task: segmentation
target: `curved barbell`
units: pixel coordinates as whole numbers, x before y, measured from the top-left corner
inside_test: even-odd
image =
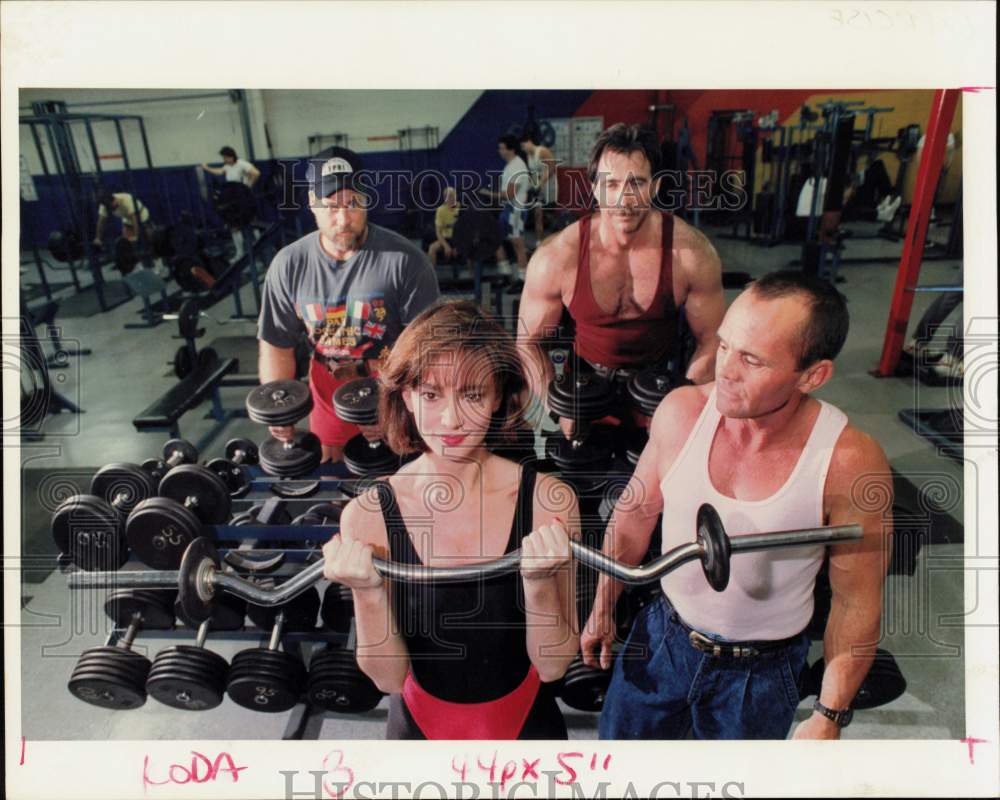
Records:
[[[747,534],[729,537],[714,507],[704,503],[697,513],[697,532],[695,541],[676,547],[642,567],[617,562],[606,554],[575,541],[570,542],[575,559],[586,566],[626,584],[637,585],[655,581],[686,563],[700,559],[709,584],[717,591],[725,590],[729,580],[731,554],[795,547],[834,544],[861,539],[864,533],[858,524]],[[216,592],[225,591],[256,605],[272,607],[286,603],[323,578],[324,561],[315,562],[275,588],[265,588],[223,569],[216,548],[208,538],[200,537],[189,544],[178,571],[76,572],[69,577],[69,588],[178,589],[182,606],[191,618],[199,622],[209,617]],[[373,559],[375,570],[385,578],[400,582],[423,583],[456,582],[485,579],[518,570],[522,553],[518,550],[491,561],[454,567],[431,567]]]

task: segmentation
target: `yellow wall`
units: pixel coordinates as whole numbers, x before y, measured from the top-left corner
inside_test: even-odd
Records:
[[[866,107],[893,107],[893,111],[876,114],[872,132],[873,137],[894,137],[899,129],[911,124],[919,125],[922,133],[926,133],[934,90],[871,90],[843,93],[817,93],[809,97],[804,103],[815,110],[817,105],[832,99],[838,101],[863,101]],[[956,148],[950,166],[941,186],[937,199],[938,204],[953,203],[957,198],[961,183],[962,161],[962,104],[960,96],[951,127],[956,139]],[[910,202],[915,182],[920,157],[914,157],[909,163],[904,183],[904,202]],[[882,153],[881,157],[886,166],[890,179],[895,182],[900,163],[894,153]],[[798,124],[801,115],[797,110],[779,123],[786,126]],[[856,129],[863,130],[868,115],[856,115]],[[758,164],[757,176],[761,175],[762,164]]]

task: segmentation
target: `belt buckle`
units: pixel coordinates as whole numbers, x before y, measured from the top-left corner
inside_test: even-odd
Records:
[[[718,657],[722,655],[722,646],[694,629],[689,632],[689,643],[696,649],[702,652]]]

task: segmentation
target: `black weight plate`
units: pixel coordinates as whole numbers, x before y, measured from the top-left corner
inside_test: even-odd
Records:
[[[605,696],[610,683],[611,672],[592,668],[580,662],[574,662],[567,671],[564,677],[560,695],[564,703],[575,709],[588,712],[598,712],[602,709]]]
[[[234,515],[228,524],[231,526],[250,526],[256,524],[256,515],[252,514],[249,512],[241,512],[241,513]]]
[[[199,352],[197,362],[199,370],[203,371],[211,368],[215,363],[219,361],[219,356],[216,350],[210,347],[207,347]]]
[[[175,619],[172,607],[172,599],[166,606],[161,598],[153,598],[148,595],[133,591],[126,590],[112,593],[107,599],[104,606],[105,613],[119,627],[127,629],[136,613],[141,616],[140,628],[151,630],[165,630],[174,628]]]
[[[345,634],[349,633],[352,620],[354,616],[353,597],[345,597],[342,590],[350,591],[350,589],[339,584],[331,583],[325,591],[321,608],[320,614],[323,625],[331,630]]]
[[[560,417],[582,422],[595,420],[607,415],[610,411],[615,399],[612,384],[607,380],[593,373],[580,373],[574,377],[565,373],[558,376],[549,384],[548,395],[548,407]]]
[[[286,711],[297,705],[301,696],[301,689],[290,682],[263,676],[250,676],[243,678],[231,679],[227,684],[226,692],[230,699],[238,705],[256,711],[271,713]]]
[[[178,311],[178,323],[179,335],[185,339],[193,339],[197,336],[200,319],[200,304],[198,300],[194,298],[189,298],[180,304]]]
[[[53,514],[51,525],[52,535],[56,545],[78,568],[89,571],[112,571],[120,569],[128,559],[129,552],[122,515],[102,499],[93,495],[76,495],[62,502]]]
[[[151,476],[138,465],[131,463],[119,462],[106,465],[97,471],[90,482],[90,493],[104,499],[124,515],[130,513],[139,502],[154,495],[157,489]]]
[[[199,573],[202,568],[209,565],[216,570],[221,569],[221,562],[216,549],[210,540],[205,537],[198,537],[189,544],[183,555],[180,567],[178,601],[179,611],[178,615],[188,626],[193,622],[199,625],[212,617],[212,600],[218,598],[218,593],[212,598],[203,598],[199,593]]]
[[[76,676],[85,674],[103,674],[127,684],[140,687],[144,682],[149,670],[149,661],[145,659],[116,659],[104,654],[87,654],[81,656],[74,668],[72,675]]]
[[[141,467],[152,479],[157,487],[160,481],[169,469],[168,465],[160,459],[153,458],[142,461]]]
[[[702,504],[698,510],[696,520],[697,541],[703,548],[702,563],[706,578],[713,589],[718,592],[724,591],[730,579],[730,568],[731,548],[729,538],[715,509],[710,504]]]
[[[646,416],[652,416],[660,402],[667,394],[680,386],[691,385],[692,382],[682,375],[664,367],[652,367],[638,372],[631,376],[627,385],[628,392],[638,409]]]
[[[259,453],[257,445],[249,439],[241,438],[233,438],[226,443],[224,454],[227,460],[244,465],[253,465],[257,463],[259,458]]]
[[[853,709],[864,710],[886,705],[897,699],[906,692],[907,682],[901,672],[893,656],[885,650],[877,649],[874,660],[851,705]]]
[[[361,713],[372,710],[380,703],[383,694],[367,676],[358,669],[355,664],[353,669],[336,676],[327,678],[310,674],[306,688],[306,696],[309,703],[332,711],[343,713]],[[325,651],[350,654],[353,660],[353,651]]]
[[[339,523],[345,504],[340,504],[326,502],[315,504],[309,507],[306,513],[318,516],[326,521],[324,524],[334,525]]]
[[[238,182],[226,182],[212,193],[212,201],[214,209],[221,219],[230,227],[244,227],[252,222],[256,214],[256,201],[250,187]]]
[[[47,248],[55,260],[64,263],[70,261],[72,257],[71,252],[71,240],[76,236],[70,231],[57,231],[50,232],[47,242]]]
[[[216,686],[223,687],[228,674],[228,670],[187,658],[168,656],[164,658],[157,658],[148,674],[148,678],[159,677],[165,675],[186,675],[207,684],[214,682]]]
[[[334,409],[338,417],[345,422],[361,425],[372,425],[376,423],[378,418],[379,384],[377,378],[368,377],[346,382],[335,390],[333,398]]]
[[[375,477],[395,472],[399,466],[399,457],[381,440],[370,441],[360,434],[353,437],[344,445],[343,458],[345,465],[351,473],[359,477]]]
[[[149,679],[146,684],[146,690],[149,696],[166,705],[183,710],[198,711],[209,710],[218,706],[222,703],[224,695],[217,685],[182,675],[172,675]]]
[[[197,276],[197,271],[204,268],[204,259],[198,254],[185,255],[181,254],[173,257],[169,262],[172,276],[182,290],[194,293],[203,291],[207,288],[201,279]]]
[[[159,494],[183,505],[189,505],[191,511],[205,524],[220,524],[228,520],[231,510],[231,498],[228,486],[216,473],[197,464],[183,464],[170,471],[161,481],[159,487]]]
[[[109,675],[118,675],[122,680],[142,685],[150,668],[150,661],[139,654],[121,647],[106,646],[98,648],[91,648],[80,656],[74,669],[74,674],[81,671],[105,670]]]
[[[165,648],[158,653],[154,661],[154,665],[162,660],[166,663],[183,663],[200,664],[208,670],[224,675],[230,666],[224,657],[207,648],[183,644],[181,645],[172,645]]]
[[[610,467],[613,452],[609,443],[601,437],[591,436],[581,440],[577,439],[568,440],[564,436],[556,434],[547,439],[545,448],[546,456],[554,461],[562,473],[595,473],[605,471]]]
[[[77,678],[71,678],[68,684],[69,691],[77,698],[92,705],[113,710],[130,710],[142,706],[146,700],[145,692],[133,685],[104,678],[94,675],[88,675]]]
[[[317,436],[307,431],[295,431],[291,440],[286,448],[285,443],[273,438],[265,439],[260,448],[260,463],[263,470],[269,474],[279,477],[299,477],[315,470],[322,460],[322,446]]]
[[[250,478],[242,466],[234,464],[225,458],[214,458],[206,463],[206,468],[217,475],[226,485],[230,495],[240,495],[250,486]]]
[[[282,380],[267,383],[255,388],[247,395],[246,404],[249,418],[256,422],[271,426],[282,426],[291,425],[308,415],[312,408],[313,402],[309,386],[297,380]]]
[[[215,593],[213,600],[207,604],[208,610],[199,613],[207,613],[211,620],[211,630],[216,632],[242,630],[245,626],[246,610],[247,604],[244,600],[226,592]],[[189,616],[178,596],[178,601],[175,605],[175,612],[179,620],[186,626],[194,630],[199,628],[203,617],[196,618]]]
[[[174,373],[176,377],[182,380],[194,371],[196,360],[191,348],[186,344],[180,346],[176,352],[173,361]]]
[[[284,682],[292,686],[302,687],[305,683],[306,675],[305,669],[300,664],[298,668],[288,665],[277,667],[256,663],[245,663],[231,669],[227,677],[227,682],[239,679],[251,679],[255,678],[270,679]]]
[[[172,500],[156,497],[140,502],[129,516],[125,525],[125,531],[129,546],[143,564],[157,570],[172,570],[179,566],[186,548],[201,532],[201,524],[192,512]]]
[[[197,448],[185,439],[170,439],[164,444],[162,452],[162,459],[170,464],[171,457],[178,456],[181,459],[172,465],[175,466],[179,464],[195,464],[198,460],[199,454]]]
[[[193,224],[184,222],[179,222],[170,227],[168,235],[169,245],[173,255],[184,256],[193,256],[197,253],[198,247],[198,237],[197,232]]]

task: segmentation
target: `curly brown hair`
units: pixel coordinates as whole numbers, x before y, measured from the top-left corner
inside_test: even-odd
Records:
[[[523,393],[528,386],[522,365],[511,334],[473,302],[463,300],[439,303],[421,312],[405,329],[392,348],[380,371],[379,419],[385,441],[393,451],[401,455],[428,450],[403,399],[403,390],[416,388],[434,367],[453,362],[456,354],[471,356],[475,367],[481,364],[501,399],[498,409],[492,417],[485,441],[487,447],[506,444],[516,440],[516,432],[524,423]]]

